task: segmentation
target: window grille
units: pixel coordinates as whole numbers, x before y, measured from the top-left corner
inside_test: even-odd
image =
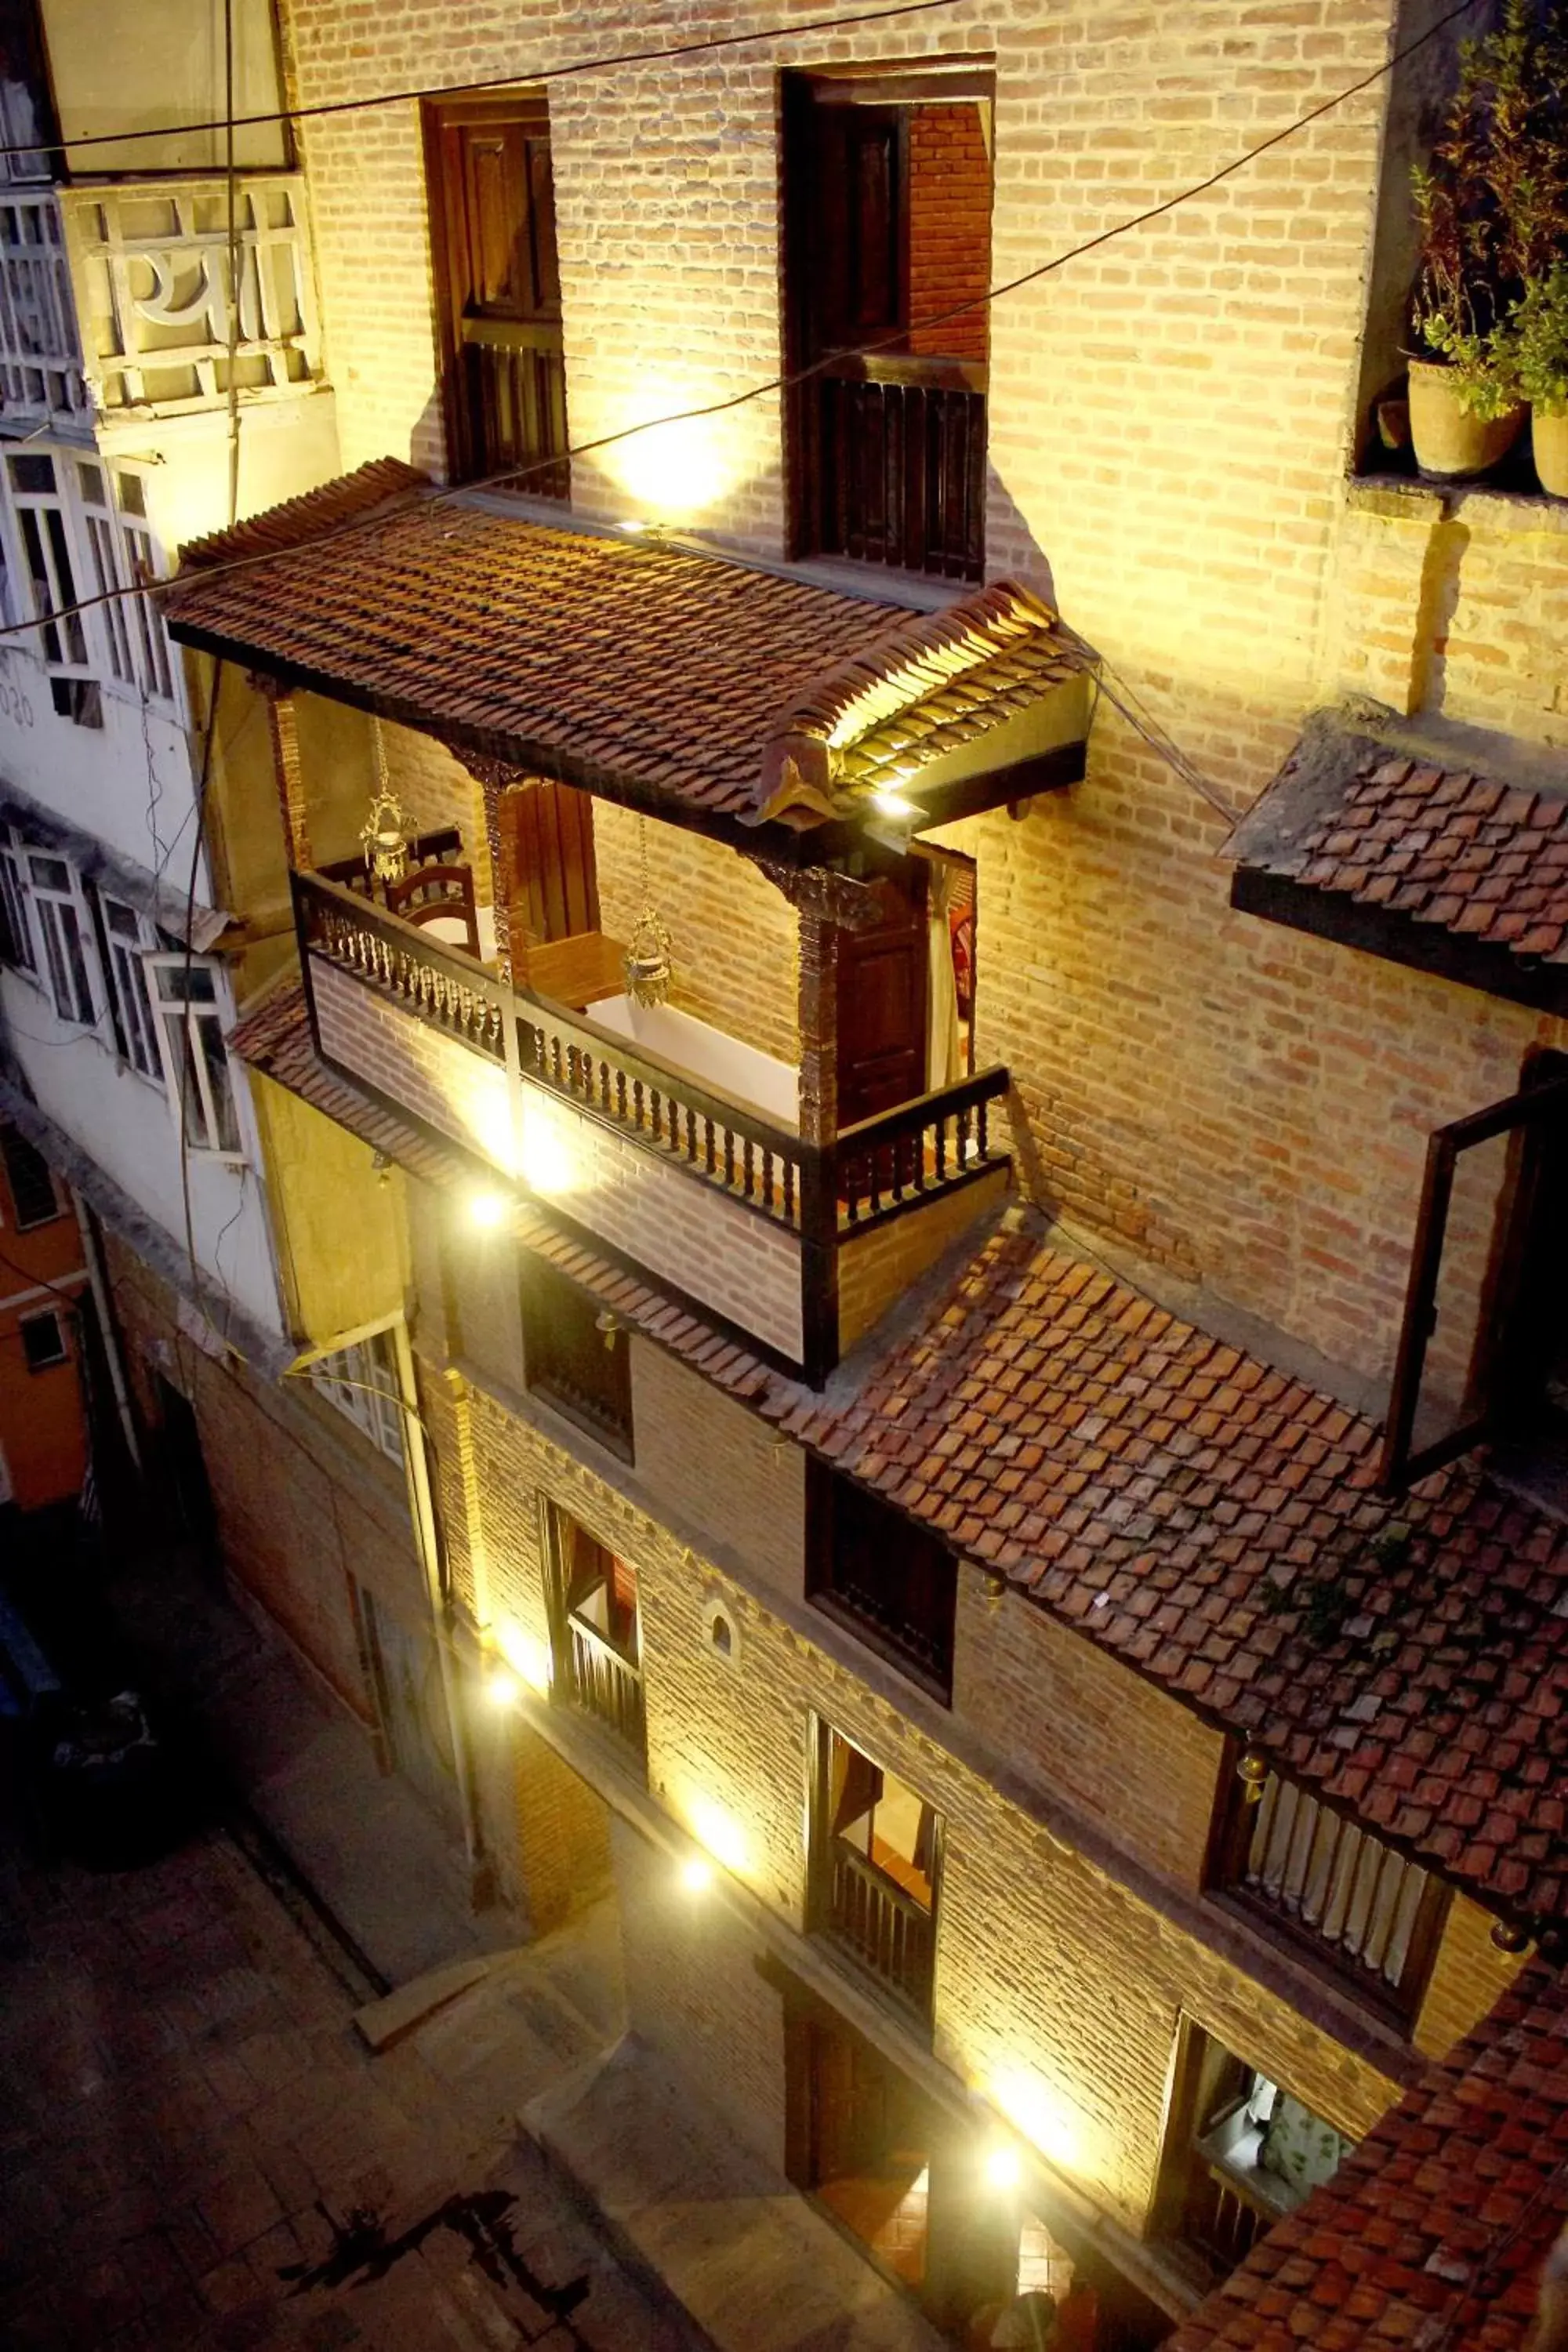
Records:
[[[390,1328],[322,1359],[310,1368],[310,1380],[319,1393],[356,1426],[389,1459],[401,1465],[405,1457],[404,1420],[395,1333]]]
[[[190,1150],[234,1159],[244,1157],[237,1104],[224,1037],[226,1010],[220,999],[217,965],[212,960],[175,953],[149,955],[142,960],[171,1102]]]

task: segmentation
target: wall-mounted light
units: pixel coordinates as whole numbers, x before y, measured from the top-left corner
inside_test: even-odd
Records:
[[[873,806],[882,814],[899,819],[912,819],[921,814],[917,805],[904,794],[891,788],[879,788],[873,791],[870,796]]]
[[[984,2174],[988,2186],[1000,2192],[1013,2191],[1019,2187],[1023,2175],[1022,2164],[1017,2149],[1006,2143],[997,2143],[987,2151],[984,2162]]]
[[[507,1203],[503,1195],[494,1190],[485,1189],[472,1192],[468,1197],[467,1205],[469,1223],[482,1230],[497,1230],[506,1219]]]
[[[603,1309],[595,1317],[595,1330],[602,1337],[606,1351],[613,1351],[622,1327],[617,1318],[609,1309]]]
[[[713,1882],[712,1865],[701,1855],[692,1854],[685,1858],[679,1866],[679,1884],[689,1893],[700,1894],[709,1889]]]
[[[1267,1759],[1255,1751],[1247,1750],[1240,1759],[1236,1766],[1237,1777],[1244,1783],[1244,1802],[1250,1805],[1260,1801],[1271,1769]]]
[[[521,1695],[521,1689],[517,1677],[506,1669],[495,1667],[486,1677],[485,1687],[487,1696],[497,1708],[508,1708],[515,1705]]]

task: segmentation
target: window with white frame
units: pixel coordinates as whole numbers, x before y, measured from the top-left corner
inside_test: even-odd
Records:
[[[317,1361],[309,1371],[316,1391],[356,1425],[389,1459],[401,1464],[404,1458],[404,1416],[395,1330],[388,1328]]]
[[[99,610],[111,675],[119,684],[142,688],[151,698],[170,702],[174,695],[170,652],[162,620],[145,594],[127,592],[159,576],[155,545],[146,513],[145,488],[141,477],[121,467],[114,472],[112,503],[107,468],[97,459],[74,460],[86,541],[91,556],[94,591],[105,599]]]
[[[145,484],[142,475],[122,467],[113,472],[121,544],[130,579],[142,588],[163,576],[158,548],[147,513]],[[152,598],[142,593],[127,601],[131,622],[137,635],[142,683],[150,696],[167,701],[176,699],[176,686],[170,645],[162,617]]]
[[[153,1007],[142,968],[142,957],[156,946],[156,935],[140,910],[100,891],[96,894],[101,926],[101,958],[109,1010],[119,1055],[142,1076],[161,1085],[164,1073]]]
[[[88,959],[86,914],[71,868],[65,860],[47,854],[28,851],[26,861],[32,908],[41,940],[45,971],[57,1012],[60,1019],[90,1026],[97,1019]]]
[[[75,609],[79,593],[69,525],[56,458],[47,453],[21,450],[7,459],[9,483],[25,570],[29,580],[45,666],[50,673],[56,710],[80,724],[102,723],[85,617]]]
[[[31,972],[37,968],[24,855],[11,828],[0,825],[0,957],[16,968]]]
[[[147,955],[143,964],[171,1101],[189,1149],[228,1158],[243,1158],[237,1104],[224,1041],[225,1010],[220,995],[219,967],[209,959],[178,953]]]

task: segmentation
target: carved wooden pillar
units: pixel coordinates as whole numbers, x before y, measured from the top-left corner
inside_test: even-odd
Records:
[[[294,871],[310,872],[313,863],[298,739],[296,716],[291,693],[268,677],[254,676],[251,681],[266,700],[272,756],[289,866]]]
[[[505,791],[525,781],[525,772],[500,761],[453,746],[454,754],[480,784],[483,798],[487,847],[490,865],[491,900],[497,960],[501,978],[509,982],[516,976],[526,982],[526,970],[521,975],[514,975],[510,913],[517,882],[512,830],[501,823],[500,803]]]
[[[799,1129],[803,1140],[813,1143],[829,1143],[837,1134],[837,969],[840,926],[831,916],[803,907],[799,913],[797,1001],[800,1051],[798,1080]]]

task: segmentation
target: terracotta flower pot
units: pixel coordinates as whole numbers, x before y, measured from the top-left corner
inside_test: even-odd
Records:
[[[1422,474],[1447,479],[1474,478],[1485,474],[1503,458],[1520,435],[1526,413],[1521,405],[1494,419],[1481,420],[1460,407],[1452,370],[1440,363],[1414,361],[1409,365],[1409,404],[1411,432],[1417,466]]]
[[[1551,414],[1537,408],[1531,410],[1532,446],[1536,471],[1542,488],[1554,497],[1568,499],[1568,411]]]

